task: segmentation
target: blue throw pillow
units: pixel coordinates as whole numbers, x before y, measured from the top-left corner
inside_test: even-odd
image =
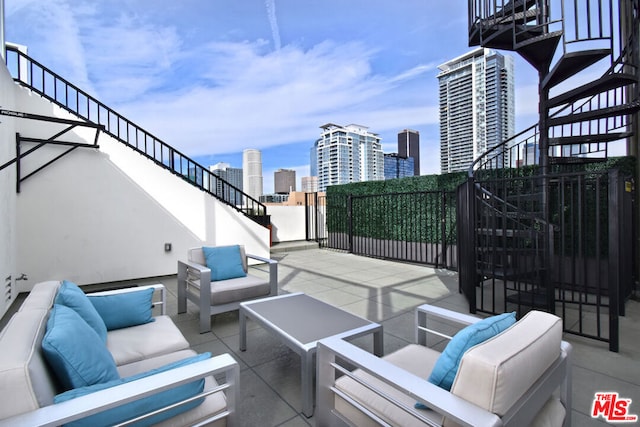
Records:
[[[147,323],[154,321],[152,314],[152,300],[154,289],[150,288],[137,291],[107,295],[88,296],[88,299],[103,321],[107,330],[114,330]]]
[[[470,348],[502,332],[515,323],[516,319],[516,313],[512,312],[486,318],[459,331],[450,341],[438,359],[428,379],[428,381],[444,389],[449,391],[452,386],[461,360],[465,352]]]
[[[203,247],[203,251],[207,266],[211,271],[211,280],[215,281],[241,277],[245,277],[246,275],[243,264],[239,245],[233,246]]]
[[[76,311],[87,324],[92,327],[105,344],[107,336],[107,329],[101,317],[93,306],[89,301],[86,294],[74,283],[64,280],[61,285],[54,300],[54,304],[64,305]]]
[[[46,360],[65,389],[71,389],[106,382],[120,378],[113,357],[107,349],[105,344],[92,328],[72,309],[63,305],[54,304],[47,322],[45,334],[42,341],[42,349]]]
[[[114,425],[194,396],[202,392],[204,388],[204,379],[201,379],[124,405],[66,424],[66,426],[79,427],[93,427]],[[174,362],[156,369],[129,377],[87,387],[78,388],[55,396],[54,403],[59,403],[92,393],[101,390],[143,378],[162,372],[211,358],[211,353],[204,353],[189,358]],[[163,413],[155,415],[130,425],[137,427],[148,426],[158,423],[195,407],[202,403],[203,399],[198,399],[192,402],[175,408]]]

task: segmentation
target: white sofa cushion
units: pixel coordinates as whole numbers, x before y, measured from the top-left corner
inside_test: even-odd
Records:
[[[61,285],[61,281],[46,281],[37,283],[30,292],[28,296],[18,310],[21,311],[32,309],[48,309],[52,307],[57,294],[58,290]]]
[[[40,407],[52,404],[54,395],[60,391],[56,389],[56,381],[50,373],[41,351],[41,342],[45,332],[49,309],[32,309],[20,311],[14,314],[0,335],[0,341],[2,349],[0,353],[0,394],[2,401],[0,408],[0,419],[34,410]]]
[[[120,377],[124,378],[132,376],[140,373],[149,371],[163,366],[173,362],[191,357],[197,354],[193,349],[186,349],[149,358],[123,365],[117,367]]]
[[[202,404],[188,411],[173,417],[160,423],[154,425],[154,427],[164,427],[187,426],[199,425],[202,421],[227,409],[227,403],[225,395],[221,391],[206,397]],[[218,386],[218,384],[212,376],[205,378],[204,390],[208,390]],[[227,423],[226,419],[224,418],[214,423],[203,424],[210,427],[225,427]]]
[[[167,315],[155,317],[155,321],[150,323],[117,330],[109,331],[107,335],[107,347],[118,366],[165,354],[171,353],[189,348],[189,344],[171,319]]]
[[[155,426],[168,427],[172,427],[178,425],[194,425],[210,416],[226,410],[226,399],[223,393],[216,393],[207,397],[202,404],[185,413],[180,414]],[[188,349],[150,358],[118,367],[118,371],[122,377],[128,377],[143,372],[158,368],[167,364],[190,357],[197,354],[194,350]],[[205,380],[205,390],[213,388],[218,385],[213,377],[207,377]],[[226,426],[226,420],[224,419],[218,422],[210,425],[215,426]]]
[[[343,376],[336,380],[335,387],[344,392],[366,407],[373,410],[376,414],[392,425],[407,427],[424,426],[425,424],[398,407],[349,377]],[[426,380],[441,353],[429,348],[415,344],[410,344],[382,358],[383,359],[409,372]],[[410,396],[361,370],[356,370],[352,373],[382,391],[387,395],[413,409],[416,400]],[[374,426],[378,425],[336,394],[335,399],[335,406],[339,413],[348,418],[355,426]],[[439,425],[442,420],[442,416],[430,410],[415,410]]]

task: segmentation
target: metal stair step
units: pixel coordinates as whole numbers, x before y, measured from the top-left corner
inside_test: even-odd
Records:
[[[513,28],[512,24],[500,23],[502,24],[490,24],[485,26],[480,26],[477,41],[476,45],[480,45],[483,47],[513,51],[514,49],[514,43]],[[525,31],[525,26],[518,26],[521,27],[520,31]]]
[[[561,30],[540,35],[535,35],[515,44],[515,50],[528,62],[539,71],[546,70],[552,60],[563,33]]]
[[[574,156],[570,157],[558,156],[549,156],[549,163],[555,165],[563,165],[567,164],[567,165],[599,163],[604,162],[608,159],[605,157],[582,157]]]
[[[476,233],[480,235],[498,237],[516,238],[520,237],[529,238],[534,237],[535,232],[532,230],[524,230],[504,229],[482,228],[477,228]]]
[[[491,277],[504,280],[507,280],[516,278],[520,280],[527,279],[535,279],[538,273],[538,270],[524,271],[520,271],[517,269],[510,267],[495,267],[490,268],[478,268],[477,272],[480,276],[487,277]]]
[[[632,102],[628,103],[585,112],[571,114],[569,115],[557,117],[553,117],[549,119],[548,123],[550,127],[576,123],[584,121],[613,117],[635,113],[636,111],[640,110],[640,100],[635,100]]]
[[[492,16],[494,17],[499,14],[502,15],[513,15],[515,10],[516,14],[522,11],[530,10],[536,6],[537,2],[536,0],[512,0],[514,1],[509,1],[497,12]],[[485,18],[490,19],[493,17],[491,16]]]
[[[554,97],[549,100],[549,107],[551,108],[577,101],[581,99],[602,93],[612,89],[615,89],[636,83],[636,79],[633,75],[625,73],[616,73],[612,74],[608,74],[599,79],[588,83],[564,93]]]
[[[626,138],[632,136],[634,132],[612,132],[605,134],[599,134],[579,135],[560,137],[553,137],[548,139],[548,144],[551,146],[574,145],[594,143],[602,143],[614,141]]]
[[[542,82],[542,86],[549,89],[571,77],[599,61],[612,53],[610,49],[592,49],[587,50],[572,52],[564,54],[545,78]]]

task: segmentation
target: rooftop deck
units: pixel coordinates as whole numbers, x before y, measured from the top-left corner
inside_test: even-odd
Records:
[[[350,312],[382,324],[384,328],[384,350],[386,354],[413,341],[414,308],[420,304],[428,303],[463,312],[468,312],[466,301],[458,291],[458,278],[455,272],[427,267],[368,258],[327,250],[282,246],[271,255],[279,261],[279,279],[280,293],[303,292]],[[242,426],[315,426],[315,417],[307,418],[302,414],[300,383],[300,358],[274,337],[252,322],[248,326],[248,347],[246,352],[239,352],[239,329],[238,312],[214,316],[211,333],[198,334],[197,308],[190,303],[186,314],[177,315],[177,286],[175,276],[133,282],[137,284],[162,282],[168,289],[168,312],[197,352],[209,351],[214,354],[229,353],[241,364],[241,399],[239,407]],[[632,399],[631,413],[640,414],[640,339],[640,305],[636,300],[627,303],[627,316],[620,319],[621,333],[619,354],[610,352],[606,343],[601,343],[565,334],[565,339],[574,345],[573,388],[573,424],[577,426],[597,426],[606,424],[589,417],[595,391],[616,391],[623,397]],[[371,340],[364,340],[359,345],[370,345]]]

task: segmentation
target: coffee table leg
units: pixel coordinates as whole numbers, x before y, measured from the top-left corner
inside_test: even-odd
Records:
[[[314,411],[313,392],[313,378],[314,374],[313,365],[313,352],[308,351],[301,355],[301,377],[302,399],[303,412],[306,417],[311,417]]]
[[[239,342],[239,347],[240,351],[245,351],[246,349],[246,316],[242,307],[240,307],[239,312],[239,327],[240,331]]]
[[[383,357],[383,335],[382,328],[381,328],[373,333],[373,338],[374,354],[379,357]]]

